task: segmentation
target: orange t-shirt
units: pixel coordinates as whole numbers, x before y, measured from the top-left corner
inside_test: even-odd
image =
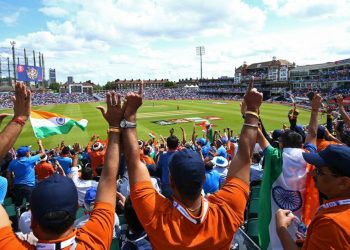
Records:
[[[334,144],[339,144],[333,141],[328,141],[324,139],[317,139],[316,146],[317,144],[317,152],[319,152],[323,150],[329,145]]]
[[[104,164],[104,157],[106,152],[107,144],[109,142],[100,140],[99,142],[101,142],[104,146],[103,150],[99,151],[94,151],[90,148],[93,144],[94,143],[90,142],[87,147],[87,152],[90,158],[91,166],[93,172],[93,176],[97,176],[97,172],[96,171],[97,167],[105,165]]]
[[[55,171],[52,165],[53,164],[51,164],[47,162],[41,162],[35,166],[35,174],[37,177],[38,181],[41,181],[49,177],[54,174]]]
[[[109,249],[112,241],[113,228],[114,224],[114,206],[108,203],[101,202],[97,202],[94,208],[88,221],[82,228],[73,230],[72,233],[65,237],[57,240],[47,241],[38,241],[44,243],[55,243],[64,241],[76,235],[75,239],[77,243],[76,250],[89,249]],[[0,249],[5,250],[10,250],[17,249],[15,250],[28,249],[36,249],[35,245],[31,245],[27,242],[19,239],[13,231],[10,225],[4,228],[0,228]],[[65,250],[69,250],[71,247],[71,245],[63,249]]]
[[[334,207],[322,209],[320,212],[319,211],[313,219],[309,227],[308,226],[307,236],[302,249],[307,250],[312,250],[345,249],[350,249],[350,205],[342,205]]]
[[[147,155],[145,156],[144,154],[141,158],[141,160],[142,160],[148,165],[155,165],[155,163],[152,157],[151,157]]]
[[[131,197],[134,208],[141,223],[146,231],[154,249],[182,249],[186,248],[199,249],[229,249],[234,235],[239,226],[243,223],[245,209],[248,197],[249,186],[241,180],[236,178],[230,178],[226,182],[222,189],[215,194],[208,197],[208,207],[204,215],[203,208],[200,217],[194,217],[186,210],[193,221],[202,218],[202,223],[195,224],[188,219],[174,206],[172,202],[157,192],[150,181],[142,182],[136,184],[131,187]]]

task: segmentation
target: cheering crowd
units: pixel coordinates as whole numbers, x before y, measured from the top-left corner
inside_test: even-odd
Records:
[[[350,249],[350,130],[350,118],[345,109],[342,95],[337,96],[338,113],[336,118],[332,109],[327,110],[327,124],[318,124],[319,111],[322,105],[322,96],[315,92],[309,104],[311,108],[309,124],[305,127],[298,124],[299,111],[295,105],[287,114],[290,124],[268,133],[259,112],[263,97],[250,82],[241,105],[243,124],[239,136],[234,136],[230,127],[217,132],[207,123],[205,130],[206,137],[198,138],[194,127],[190,140],[186,138],[186,132],[182,128],[179,139],[172,128],[168,137],[143,141],[139,140],[136,133],[138,108],[142,105],[144,94],[142,83],[138,92],[128,92],[123,99],[119,93],[111,92],[106,95],[106,108],[99,106],[102,116],[109,126],[108,137],[105,141],[94,134],[88,144],[83,146],[77,143],[70,147],[61,142],[59,147],[47,150],[39,139],[38,150],[33,155],[30,146],[21,146],[16,151],[13,147],[30,115],[32,103],[31,92],[23,85],[17,82],[13,101],[14,117],[3,129],[0,135],[0,156],[2,160],[0,184],[0,234],[0,249],[206,249],[231,249],[237,247],[239,233],[252,242],[252,249]],[[254,220],[258,221],[258,234],[251,233],[250,226]],[[255,218],[252,207],[256,199],[259,204]],[[15,214],[10,214],[10,208],[15,208]],[[258,197],[253,197],[258,186]]]

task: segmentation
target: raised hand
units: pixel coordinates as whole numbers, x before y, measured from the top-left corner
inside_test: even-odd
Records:
[[[77,153],[81,152],[81,147],[79,143],[74,143],[73,148],[74,152]]]
[[[339,95],[336,96],[336,100],[339,107],[342,106],[343,106],[343,96],[339,94]]]
[[[15,88],[15,96],[11,97],[14,105],[13,110],[14,108],[14,119],[19,118],[25,121],[29,118],[31,110],[31,91],[27,89],[25,85],[21,83],[17,82]]]
[[[319,94],[315,94],[313,97],[312,101],[311,102],[311,106],[312,110],[319,110],[320,106],[321,108],[322,102],[322,98]]]
[[[245,103],[247,108],[245,109],[248,111],[252,111],[258,113],[259,111],[260,105],[261,107],[263,97],[262,93],[258,92],[256,88],[253,88],[254,78],[249,83],[249,85],[245,95],[244,96],[244,103]]]
[[[143,81],[141,81],[141,83],[139,86],[139,91],[137,92],[129,92],[126,97],[126,104],[124,116],[126,120],[131,121],[135,121],[136,119],[136,113],[139,107],[142,105],[143,101],[143,94],[144,90]]]
[[[106,93],[107,112],[106,109],[102,106],[97,106],[96,108],[100,110],[103,116],[109,125],[109,126],[114,127],[118,127],[120,126],[120,122],[122,119],[124,115],[126,105],[125,101],[122,106],[121,101],[121,96],[114,91]]]

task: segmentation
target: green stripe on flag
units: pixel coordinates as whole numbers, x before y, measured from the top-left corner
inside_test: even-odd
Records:
[[[63,125],[54,127],[33,127],[34,133],[36,137],[40,139],[48,137],[54,135],[61,134],[65,134],[69,133],[71,129],[75,126],[79,127],[80,129],[84,131],[86,127],[74,120],[69,120],[68,122]]]
[[[272,215],[271,206],[271,190],[273,184],[282,172],[282,150],[270,146],[266,149],[264,162],[264,172],[261,189],[260,188],[259,207],[258,219],[259,237],[259,243],[262,249],[264,250],[268,248],[270,241],[269,226],[272,216],[276,215]]]

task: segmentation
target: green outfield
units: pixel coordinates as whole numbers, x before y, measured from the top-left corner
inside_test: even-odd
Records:
[[[188,140],[191,135],[193,124],[198,124],[200,118],[204,118],[210,116],[210,118],[222,118],[222,120],[210,120],[217,130],[229,127],[234,130],[235,136],[238,132],[242,125],[242,120],[238,102],[226,101],[201,100],[197,101],[185,100],[181,101],[177,100],[167,100],[165,101],[145,101],[138,114],[138,127],[137,129],[139,138],[144,139],[149,138],[148,134],[152,131],[158,135],[168,136],[170,128],[174,127],[176,135],[180,137],[181,133],[180,126],[184,127],[187,134]],[[83,103],[81,104],[53,105],[38,107],[33,107],[34,110],[43,110],[60,114],[74,118],[86,118],[89,122],[86,130],[82,131],[78,128],[73,128],[69,134],[52,136],[43,140],[45,148],[54,148],[62,139],[67,144],[71,145],[75,142],[79,142],[85,146],[92,134],[98,134],[102,139],[106,138],[107,124],[102,117],[99,111],[95,107],[100,103]],[[267,130],[272,130],[278,128],[282,128],[283,123],[288,124],[287,114],[290,107],[277,104],[271,104],[263,103],[261,110],[261,114],[265,126]],[[23,145],[33,145],[35,150],[36,141],[31,125],[28,122],[15,145],[17,147]],[[309,111],[301,111],[298,124],[307,124],[309,119]],[[169,120],[183,120],[189,118],[190,121],[185,123],[176,123],[168,125],[160,125],[153,122],[158,121],[169,122]],[[202,137],[201,127],[197,126],[198,135]],[[6,118],[1,125],[3,128],[10,118]],[[0,112],[7,112],[11,113],[11,110],[3,110]]]

